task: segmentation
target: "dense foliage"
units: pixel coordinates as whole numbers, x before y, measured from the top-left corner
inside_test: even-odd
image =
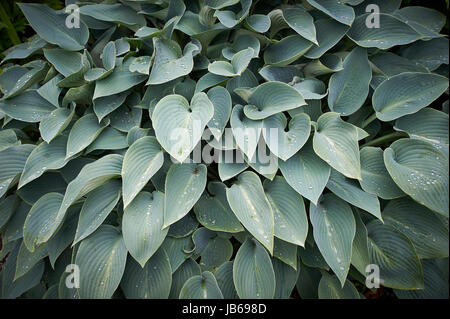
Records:
[[[364,298],[376,291],[378,283],[400,298],[448,298],[449,212],[448,62],[449,40],[441,33],[447,17],[431,8],[401,5],[401,0],[315,0],[293,1],[243,0],[132,0],[99,2],[65,1],[79,6],[79,11],[54,10],[44,4],[18,4],[35,33],[27,42],[8,49],[2,62],[0,110],[0,298],[61,298]]]

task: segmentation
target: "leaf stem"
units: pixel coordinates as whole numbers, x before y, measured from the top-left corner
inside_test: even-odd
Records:
[[[389,134],[388,134],[375,139],[364,144],[362,147],[371,146],[379,146],[384,144],[388,142],[394,141],[400,138],[406,137],[408,136],[406,133],[402,132],[394,132]]]
[[[362,123],[362,128],[365,128],[367,126],[376,119],[377,119],[376,114],[375,112],[374,114],[373,114]]]
[[[5,24],[8,35],[13,45],[17,45],[21,43],[20,39],[9,17],[2,4],[0,2],[0,21],[4,24]]]

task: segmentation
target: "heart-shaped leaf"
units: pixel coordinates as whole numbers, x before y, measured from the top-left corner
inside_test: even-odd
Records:
[[[266,196],[261,182],[255,173],[247,171],[239,175],[238,180],[231,187],[226,190],[226,195],[230,206],[236,216],[245,228],[272,253],[273,249],[274,223],[274,217],[272,208]]]
[[[265,141],[271,152],[284,161],[288,160],[290,158],[302,148],[307,141],[309,137],[311,129],[310,126],[310,120],[308,115],[304,113],[296,115],[290,120],[288,128],[287,125],[287,119],[283,113],[278,113],[263,120],[263,136]]]
[[[214,115],[214,107],[206,94],[201,92],[195,94],[190,103],[182,96],[178,95],[170,95],[165,97],[158,102],[152,115],[152,120],[156,135],[156,137],[163,148],[172,156],[180,162],[184,161],[189,155],[199,141],[203,133],[204,128]]]

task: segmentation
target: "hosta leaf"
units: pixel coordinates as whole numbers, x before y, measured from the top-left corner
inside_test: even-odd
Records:
[[[260,136],[262,130],[263,122],[250,119],[244,114],[244,107],[241,105],[236,105],[233,109],[231,114],[230,123],[232,130],[236,143],[242,151],[247,157],[252,158],[256,150]]]
[[[111,127],[106,127],[99,135],[94,142],[89,145],[85,153],[91,153],[97,150],[119,150],[127,148],[128,144],[126,140],[126,135],[118,130]]]
[[[275,291],[275,275],[270,257],[265,249],[255,240],[248,238],[239,249],[236,255],[233,265],[233,280],[238,296],[242,299],[270,299],[274,297]]]
[[[91,113],[84,116],[77,121],[73,126],[70,131],[67,143],[66,155],[66,159],[78,153],[88,147],[98,136],[109,123],[109,118],[99,123],[96,116]]]
[[[99,98],[97,98],[94,102],[94,106],[93,108],[94,112],[97,116],[99,121],[122,105],[125,101],[130,92],[125,91],[121,93],[103,97]]]
[[[226,262],[229,261],[233,254],[233,246],[231,242],[227,239],[222,237],[217,236],[209,241],[207,245],[203,250],[201,254],[201,258],[200,263],[203,268],[208,270],[213,271]]]
[[[45,268],[45,263],[41,260],[31,269],[25,274],[19,278],[14,281],[14,276],[16,268],[16,263],[20,245],[16,245],[12,250],[6,261],[2,267],[2,279],[0,282],[2,285],[2,298],[7,298],[12,299],[16,298],[20,296],[27,291],[38,284],[44,272]]]
[[[355,126],[343,121],[337,113],[329,112],[324,114],[318,119],[313,140],[314,152],[332,167],[344,175],[350,178],[361,179],[360,157],[358,143],[358,132]]]
[[[311,142],[308,142],[299,152],[286,161],[280,161],[279,165],[282,173],[289,185],[300,194],[316,204],[328,181],[331,171],[330,167],[315,154]]]
[[[250,47],[246,49],[238,52],[239,53],[234,54],[231,60],[231,63],[224,61],[218,61],[214,62],[208,66],[208,71],[212,73],[217,75],[230,77],[239,76],[243,73],[249,64],[254,55],[254,50]]]
[[[218,18],[221,23],[226,27],[228,28],[232,28],[242,21],[246,18],[249,12],[252,2],[251,0],[240,0],[241,10],[236,14],[235,12],[228,10],[223,10],[221,11],[217,10],[214,15],[214,16]]]
[[[302,81],[298,83],[296,83],[293,87],[299,91],[301,93],[305,100],[320,100],[328,94],[326,85],[321,81],[315,78],[307,78]],[[308,105],[312,102],[308,101]]]
[[[6,96],[7,96],[12,92],[20,88],[21,84],[17,85],[17,82],[22,78],[24,78],[29,71],[26,67],[19,66],[15,65],[17,66],[12,66],[8,68],[5,68],[0,77],[0,82],[1,92]]]
[[[226,192],[226,185],[219,182],[210,182],[208,185],[208,193],[204,193],[195,205],[194,207],[194,211],[199,222],[204,226],[209,229],[216,231],[230,232],[232,233],[244,231],[244,229],[232,211],[227,201]]]
[[[146,24],[144,16],[139,14],[134,10],[130,7],[123,4],[101,4],[85,5],[80,8],[80,13],[91,17],[101,21],[114,22],[132,26],[135,25],[141,26]]]
[[[322,276],[320,272],[317,268],[310,268],[303,264],[299,260],[300,267],[296,286],[298,292],[302,299],[318,299],[318,286]]]
[[[292,268],[292,269],[297,270],[298,270],[298,265],[297,253],[298,249],[297,245],[287,242],[277,238],[275,238],[274,243],[274,252],[273,256]]]
[[[195,43],[188,43],[185,47],[183,53],[177,43],[171,40],[160,38],[154,39],[155,53],[155,57],[149,79],[148,79],[147,83],[152,85],[165,83],[190,73],[193,68],[193,55],[200,49]]]
[[[24,243],[31,252],[35,252],[35,247],[47,242],[53,234],[51,225],[58,212],[63,199],[63,195],[56,193],[47,193],[36,202],[31,209],[24,223]]]
[[[245,20],[245,26],[251,30],[255,32],[262,33],[267,32],[270,28],[271,24],[271,20],[270,19],[267,15],[259,14],[253,14],[255,15],[248,16]]]
[[[181,289],[186,281],[190,278],[196,275],[201,275],[201,268],[193,259],[189,258],[181,264],[177,270],[172,274],[172,283],[169,298],[172,299],[178,299]],[[231,281],[232,283],[232,278]]]
[[[47,6],[38,4],[28,4],[22,3],[18,5],[33,28],[41,38],[50,43],[55,44],[66,50],[73,51],[78,51],[83,49],[88,40],[89,34],[88,28],[83,21],[79,21],[79,28],[68,28],[66,23],[68,15],[61,11],[55,11]]]
[[[150,133],[150,129],[148,128],[144,128],[134,127],[127,133],[127,137],[126,137],[128,145],[130,146],[139,139],[146,136]]]
[[[61,75],[56,75],[55,77],[50,80],[38,89],[37,92],[42,97],[54,105],[54,106],[59,107],[59,97],[62,90],[62,88],[57,86],[57,83],[62,80],[62,79]]]
[[[93,97],[94,100],[101,97],[108,96],[116,94],[123,92],[144,81],[148,77],[144,74],[142,74],[135,72],[130,72],[129,68],[131,63],[133,62],[133,59],[128,59],[115,67],[113,73],[107,77],[103,79],[96,81],[94,94]]]
[[[424,66],[426,68],[431,71],[435,70],[443,64],[449,64],[449,56],[447,53],[449,50],[449,40],[444,37],[439,38],[426,41],[419,41],[414,43],[402,51],[402,56],[410,60],[412,63],[417,62]]]
[[[355,13],[353,9],[345,4],[339,1],[339,2],[332,0],[307,0],[308,3],[319,10],[328,15],[339,22],[349,26],[351,26],[355,17]]]
[[[11,195],[2,199],[0,202],[0,211],[1,209],[2,213],[0,216],[0,228],[4,226],[8,221],[11,217],[15,211],[19,203],[19,198],[15,195]]]
[[[446,278],[445,274],[446,270],[444,270],[438,266],[436,260],[422,260],[423,271],[424,275],[424,289],[416,290],[394,290],[396,295],[400,299],[448,299],[449,295],[449,289]]]
[[[273,180],[278,170],[278,158],[272,153],[270,151],[267,146],[263,143],[261,139],[257,150],[254,155],[251,159],[244,157],[244,159],[249,165],[253,169],[258,173],[270,180]]]
[[[30,252],[25,245],[22,240],[17,258],[16,271],[14,276],[14,280],[16,280],[24,275],[29,271],[40,261],[48,255],[46,244],[36,248],[33,252]]]
[[[378,265],[380,270],[380,279],[385,287],[400,289],[423,289],[423,276],[421,263],[411,242],[405,235],[391,226],[383,224],[379,221],[372,221],[367,226],[369,238],[369,251],[372,263]]]
[[[319,58],[309,63],[305,66],[304,71],[307,76],[317,76],[324,75],[336,72],[343,70],[343,65],[342,61],[340,57],[334,54],[326,54]]]
[[[203,164],[186,164],[172,164],[166,176],[165,191],[164,214],[164,228],[169,226],[182,218],[191,210],[202,194],[206,186],[207,176],[207,167]]]
[[[25,122],[34,123],[38,122],[47,117],[51,112],[55,110],[55,106],[40,96],[36,90],[31,89],[26,91],[19,95],[9,99],[0,101],[0,111],[4,113],[14,119]]]
[[[217,283],[216,279],[212,273],[208,271],[204,271],[201,275],[194,276],[187,280],[181,289],[179,299],[223,299],[223,296]]]
[[[200,92],[195,94],[190,103],[183,97],[179,95],[169,95],[160,100],[156,106],[152,116],[152,120],[156,135],[156,137],[163,148],[176,159],[181,162],[185,160],[194,148],[200,139],[204,129],[213,116],[214,112],[214,106],[205,93]]]
[[[90,192],[82,207],[79,218],[74,241],[74,245],[88,236],[96,230],[104,221],[119,201],[121,194],[121,183],[117,180],[111,180],[91,192]]]
[[[412,114],[427,106],[440,96],[449,86],[448,79],[439,75],[427,73],[403,73],[388,79],[380,84],[375,91],[372,98],[373,106],[378,118],[383,121],[390,121],[401,117],[405,115]]]
[[[148,261],[143,268],[131,258],[128,259],[122,280],[121,287],[124,292],[126,298],[135,299],[166,299],[169,295],[172,282],[172,272],[168,257],[164,250],[158,250]]]
[[[310,126],[310,117],[306,114],[300,114],[293,116],[288,125],[286,117],[283,113],[278,113],[276,114],[264,119],[263,124],[263,136],[266,143],[272,153],[284,161],[288,160],[290,158],[302,148],[307,141],[309,137],[311,129]]]
[[[127,251],[121,234],[115,227],[108,225],[103,225],[91,236],[82,242],[77,252],[75,262],[80,267],[80,287],[78,290],[79,297],[83,299],[88,298],[102,299],[111,298],[114,292],[118,287],[124,272],[126,263]]]
[[[17,176],[22,172],[28,157],[35,147],[34,145],[26,144],[22,145],[12,146],[6,149],[0,151],[0,161],[2,164],[0,167],[0,197],[4,195],[7,191],[10,185]]]
[[[372,62],[376,68],[378,73],[379,70],[383,75],[382,81],[385,81],[385,76],[390,77],[406,72],[418,72],[425,73],[429,71],[426,68],[415,62],[397,55],[390,52],[383,52],[375,55],[370,58],[370,62]]]
[[[3,237],[3,242],[10,243],[14,241],[23,237],[23,226],[28,213],[31,208],[26,202],[22,201],[17,208],[15,212],[11,217],[5,230]]]
[[[371,263],[370,261],[368,243],[368,236],[367,229],[360,216],[360,213],[355,209],[353,209],[354,216],[356,224],[356,229],[355,236],[353,241],[351,263],[361,274],[366,275],[366,267]]]
[[[111,41],[105,45],[101,57],[103,65],[106,70],[110,70],[114,68],[115,67],[116,57],[116,51],[115,42]]]
[[[126,104],[124,104],[114,111],[109,115],[110,122],[112,127],[122,132],[127,132],[134,127],[139,125],[142,120],[142,113],[143,115],[142,109],[135,107],[131,107]]]
[[[297,276],[298,274],[296,270],[277,259],[273,259],[272,262],[276,281],[276,285],[274,297],[276,299],[289,299],[297,281]]]
[[[48,61],[52,64],[55,69],[66,78],[74,77],[76,74],[82,70],[85,72],[83,69],[85,63],[89,66],[86,56],[78,52],[72,52],[67,50],[61,49],[44,49],[44,55]]]
[[[231,6],[236,4],[239,3],[239,0],[206,0],[205,3],[208,6],[214,9],[221,9],[225,7]]]
[[[355,12],[359,15],[363,14],[366,10],[368,4],[374,4],[378,6],[381,13],[393,13],[400,8],[402,0],[365,0],[361,2],[363,3],[358,4],[355,8]]]
[[[299,77],[303,76],[303,74],[298,67],[294,66],[280,66],[267,65],[259,70],[259,74],[266,80],[270,82],[271,81],[277,81],[287,83],[291,82],[296,76]]]
[[[195,93],[203,91],[218,84],[222,83],[228,79],[227,77],[222,76],[211,73],[208,72],[198,80],[196,84]]]
[[[448,114],[436,110],[431,108],[425,108],[412,115],[404,116],[396,120],[394,128],[399,131],[407,132],[412,139],[419,139],[430,143],[438,149],[447,154],[448,154],[449,144],[449,119]]]
[[[236,162],[228,163],[222,159],[224,158],[222,157],[220,158],[218,166],[218,170],[219,176],[222,181],[225,181],[230,179],[236,176],[243,171],[246,170],[249,166],[245,160],[244,161],[244,156],[240,150],[236,150]],[[226,153],[225,155],[225,160],[226,158]]]
[[[336,195],[347,202],[368,212],[379,219],[382,220],[380,209],[380,204],[377,196],[364,192],[359,186],[357,181],[347,178],[334,170],[332,170],[329,180],[326,187],[330,190]]]
[[[176,272],[179,267],[192,255],[192,245],[193,245],[191,237],[176,238],[167,236],[162,244],[161,248],[165,250],[169,258],[170,263],[172,272]]]
[[[219,287],[225,299],[237,299],[239,298],[235,289],[233,281],[233,262],[229,261],[220,266],[214,273]]]
[[[418,33],[410,26],[394,16],[389,14],[381,13],[379,15],[379,28],[367,28],[366,23],[369,14],[365,14],[357,17],[351,27],[347,34],[347,36],[360,46],[365,47],[374,47],[385,50],[394,47],[394,46],[408,44],[416,41],[420,39],[421,35]]]
[[[199,224],[194,214],[190,213],[186,215],[181,219],[175,223],[171,225],[171,226],[169,230],[168,235],[172,237],[179,238],[185,237],[190,235],[198,228]]]
[[[448,257],[449,251],[448,230],[437,216],[426,208],[406,198],[402,198],[389,202],[383,212],[383,216],[387,224],[393,226],[407,236],[411,241],[416,249],[418,255],[421,259],[426,258],[443,258]]]
[[[123,158],[121,155],[111,154],[103,157],[91,163],[84,166],[79,173],[76,178],[71,181],[67,187],[62,204],[57,214],[52,222],[51,228],[54,233],[65,217],[67,210],[75,201],[91,191],[94,190],[104,184],[109,180],[120,176]]]
[[[123,215],[122,228],[125,245],[130,253],[143,269],[148,260],[153,256],[164,240],[169,229],[163,229],[164,209],[164,194],[156,191],[152,193],[141,192],[131,204],[126,207]]]
[[[442,28],[445,24],[446,19],[444,15],[436,10],[418,6],[411,6],[402,8],[395,12],[395,16],[399,18],[409,25],[419,33],[427,37],[440,37],[439,33]]]
[[[313,43],[307,40],[299,35],[291,35],[273,44],[266,49],[264,55],[264,60],[266,64],[274,65],[279,66],[285,66],[290,64],[301,57],[312,47]]]
[[[306,39],[314,43],[314,44],[318,44],[316,37],[316,29],[314,23],[313,18],[307,11],[300,7],[294,8],[287,8],[283,10],[283,16],[287,24],[295,31],[300,35]]]
[[[163,153],[160,146],[155,137],[146,136],[138,140],[130,146],[124,156],[122,171],[124,207],[126,208],[142,189],[150,180],[153,175],[160,169],[164,161]]]
[[[207,124],[215,138],[218,139],[221,137],[225,127],[229,120],[231,115],[232,105],[231,96],[225,88],[219,86],[213,88],[209,90],[207,94],[209,99],[212,103],[214,107],[214,113],[212,118]]]
[[[265,196],[263,187],[259,178],[254,172],[247,171],[240,174],[238,178],[231,187],[226,190],[227,199],[230,206],[236,216],[245,228],[272,253],[273,252],[274,220],[273,210],[266,196]]]
[[[281,82],[269,82],[260,85],[252,92],[248,100],[248,104],[244,108],[244,112],[247,117],[253,120],[258,120],[263,119],[280,112],[290,110],[306,104],[306,103],[301,95],[298,91],[286,84]]]
[[[16,134],[13,129],[6,129],[8,130],[4,130],[0,131],[0,151],[1,151],[10,147],[11,146],[20,145],[21,143],[18,139],[17,135]]]
[[[308,230],[308,222],[302,197],[290,187],[283,177],[276,177],[273,181],[264,180],[264,188],[266,196],[271,205],[274,217],[274,235],[283,240],[297,245],[304,246]]]
[[[317,39],[318,45],[313,45],[309,51],[305,53],[305,57],[312,59],[317,59],[324,55],[327,51],[333,47],[342,39],[349,29],[350,28],[346,25],[338,22],[332,19],[320,19],[315,24],[317,35]]]
[[[40,60],[36,60],[32,68],[18,78],[16,82],[13,79],[14,84],[11,88],[6,91],[3,97],[5,99],[11,98],[20,94],[35,84],[43,79],[48,70],[48,67],[46,63]],[[18,75],[23,73],[20,72]]]
[[[318,287],[318,295],[319,299],[360,299],[359,293],[354,286],[349,280],[345,280],[345,284],[341,285],[338,278],[336,276],[332,276],[328,274],[324,273]]]
[[[14,46],[7,52],[5,52],[5,56],[1,62],[2,63],[9,60],[16,59],[23,59],[28,57],[32,55],[36,52],[40,50],[48,43],[37,35],[33,37],[27,42],[18,44]]]
[[[368,193],[376,195],[381,198],[386,199],[392,199],[404,196],[404,194],[393,181],[386,168],[383,157],[383,151],[381,148],[369,147],[365,147],[360,150],[361,164],[361,172],[362,178],[359,182],[363,190]]]
[[[322,197],[317,206],[310,204],[310,219],[313,226],[313,232],[316,243],[326,262],[338,277],[342,287],[344,286],[350,266],[352,251],[352,243],[355,236],[356,226],[352,211],[349,205],[334,195],[327,194]]]
[[[45,171],[50,170],[58,169],[64,166],[68,162],[65,158],[67,141],[67,136],[61,135],[56,138],[49,144],[43,142],[34,149],[27,158],[18,186],[20,188],[30,182],[40,177]]]
[[[328,97],[328,103],[331,110],[347,116],[357,111],[362,106],[366,99],[369,92],[369,85],[372,78],[372,72],[370,68],[366,50],[358,47],[353,50],[346,58],[343,63],[344,69],[332,75],[329,82],[330,90]]]
[[[384,152],[384,161],[387,169],[394,181],[402,190],[416,201],[436,212],[448,217],[449,213],[449,205],[448,194],[449,190],[448,183],[448,164],[448,160],[445,155],[428,143],[419,140],[409,139],[400,139],[392,144]]]

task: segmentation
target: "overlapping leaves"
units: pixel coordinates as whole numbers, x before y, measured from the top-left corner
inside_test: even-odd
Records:
[[[441,33],[446,16],[425,7],[403,7],[400,1],[351,1],[309,0],[298,3],[260,0],[196,1],[110,1],[100,4],[81,4],[79,28],[69,28],[65,22],[71,17],[64,10],[56,11],[40,4],[19,4],[36,35],[27,42],[7,50],[0,75],[0,232],[2,242],[0,280],[0,298],[12,298],[42,295],[47,298],[290,298],[295,288],[301,298],[362,298],[367,270],[378,267],[381,285],[393,289],[398,298],[448,298],[448,196],[449,182],[448,91],[448,39]],[[76,264],[82,274],[79,288],[66,287],[66,265]],[[374,6],[382,13],[373,14]]]

